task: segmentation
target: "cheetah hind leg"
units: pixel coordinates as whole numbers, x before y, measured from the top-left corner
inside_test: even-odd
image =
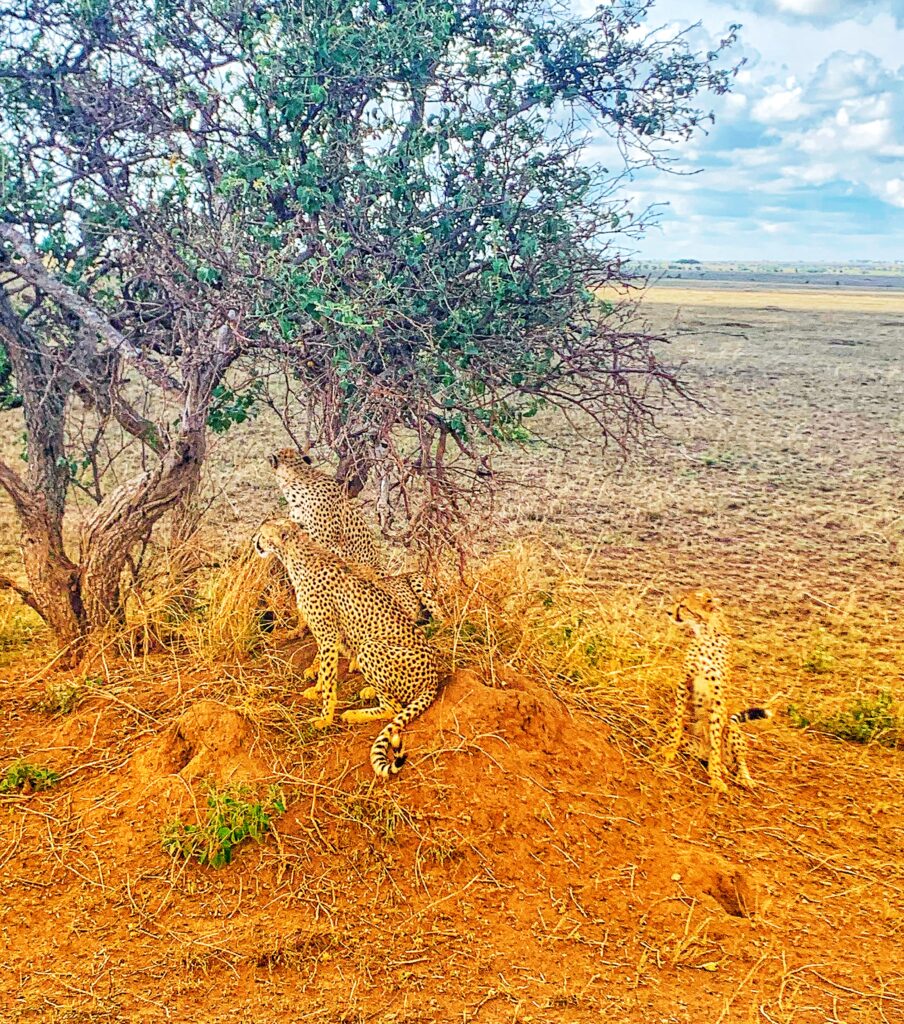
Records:
[[[351,724],[356,724],[379,720],[392,720],[400,709],[389,704],[382,702],[375,707],[359,709],[353,709],[343,712],[340,717],[344,721]]]
[[[749,790],[755,789],[756,784],[750,775],[746,762],[745,750],[746,741],[737,722],[729,721],[727,747],[729,770],[733,773],[738,784]]]

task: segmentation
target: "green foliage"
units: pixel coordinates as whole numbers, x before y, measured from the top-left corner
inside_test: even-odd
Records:
[[[830,637],[825,631],[821,630],[816,633],[810,649],[805,655],[800,665],[805,671],[815,674],[826,674],[832,672],[837,664],[837,660],[830,650]]]
[[[665,162],[665,147],[689,137],[712,118],[700,98],[728,90],[734,69],[724,64],[735,30],[712,52],[694,52],[690,35],[648,32],[649,2],[605,4],[586,16],[545,0],[399,0],[395,3],[186,0],[114,6],[103,0],[35,0],[0,46],[0,184],[5,215],[38,241],[49,268],[110,316],[151,365],[174,376],[218,361],[217,329],[225,323],[248,364],[247,384],[225,386],[217,376],[186,394],[213,398],[203,417],[218,434],[252,416],[268,369],[293,375],[321,441],[361,473],[392,466],[388,499],[423,524],[434,522],[411,504],[414,481],[441,522],[459,508],[454,496],[492,480],[487,450],[534,439],[543,408],[578,408],[607,437],[627,442],[648,422],[653,391],[674,383],[654,358],[653,340],[627,324],[628,312],[597,293],[632,276],[620,250],[644,230],[645,211],[629,211],[619,184],[626,169]],[[585,159],[590,128],[612,138],[628,164],[610,171]],[[42,309],[30,315],[55,341],[73,329],[68,320]]]
[[[7,351],[0,340],[0,411],[12,409],[21,407],[22,399],[16,390],[12,374],[12,368]]]
[[[225,385],[218,385],[213,392],[213,402],[207,416],[207,425],[217,434],[225,433],[233,426],[241,423],[254,416],[256,412],[255,407],[260,398],[262,389],[259,382],[254,382],[247,390],[238,394]]]
[[[0,794],[6,794],[20,792],[28,793],[49,788],[57,784],[59,780],[59,774],[51,769],[34,765],[24,760],[19,760],[11,765],[0,779]]]
[[[278,787],[271,786],[264,801],[249,799],[251,792],[247,786],[239,785],[220,790],[212,786],[208,788],[207,801],[208,813],[205,821],[196,825],[187,825],[178,821],[168,823],[161,831],[161,843],[164,850],[174,858],[195,859],[201,864],[218,868],[231,862],[234,847],[246,839],[260,841],[270,828],[272,816],[285,811],[285,799]]]
[[[904,742],[904,719],[894,709],[894,703],[891,693],[887,691],[880,691],[872,696],[857,697],[851,705],[835,714],[826,716],[816,712],[805,712],[793,705],[787,709],[793,728],[812,728],[819,733],[862,744],[875,743],[885,746],[894,747]]]

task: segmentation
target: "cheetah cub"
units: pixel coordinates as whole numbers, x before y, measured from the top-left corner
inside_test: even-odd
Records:
[[[399,771],[406,760],[402,742],[402,728],[428,708],[438,693],[439,671],[436,655],[424,634],[389,595],[331,552],[316,543],[293,521],[265,522],[254,539],[255,550],[262,558],[273,554],[283,563],[294,587],[300,614],[304,617],[318,645],[320,664],[317,688],[322,698],[322,716],[311,721],[316,728],[325,728],[333,722],[337,700],[337,671],[340,649],[353,649],[367,684],[373,688],[378,701],[377,707],[345,711],[340,717],[350,723],[389,719],[372,744],[370,759],[374,773],[384,778]]]
[[[665,760],[668,764],[682,748],[707,762],[710,785],[719,792],[728,792],[723,756],[729,771],[744,788],[754,788],[754,783],[747,768],[745,739],[740,727],[742,722],[771,718],[771,712],[757,707],[728,716],[725,700],[730,670],[729,657],[730,637],[718,599],[707,589],[698,589],[688,593],[677,602],[670,614],[673,621],[690,628],[694,635],[686,654],[683,677],[676,690],[676,707],[671,739],[665,749]]]

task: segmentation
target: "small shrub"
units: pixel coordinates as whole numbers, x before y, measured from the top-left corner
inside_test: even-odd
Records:
[[[857,698],[852,705],[832,716],[809,715],[792,705],[787,709],[793,727],[798,728],[812,727],[817,732],[844,740],[863,744],[874,743],[891,747],[899,745],[904,739],[904,721],[894,712],[892,695],[887,691],[880,691],[874,696]]]
[[[837,664],[837,658],[830,652],[827,640],[827,635],[821,630],[815,638],[811,649],[805,656],[801,663],[801,667],[806,671],[815,674],[825,674],[833,671]]]
[[[0,794],[19,792],[26,794],[49,788],[55,785],[59,780],[58,773],[50,769],[32,764],[24,760],[20,760],[11,765],[0,780]]]
[[[103,686],[103,680],[86,678],[82,680],[65,681],[47,686],[44,696],[38,704],[38,709],[52,714],[61,715],[70,714],[91,691]]]
[[[205,822],[195,825],[188,825],[177,821],[168,823],[161,831],[161,843],[165,851],[175,858],[196,859],[201,864],[217,868],[231,862],[233,848],[246,839],[252,839],[259,842],[269,830],[272,816],[285,811],[285,799],[278,787],[270,786],[265,801],[250,801],[251,793],[247,786],[228,787],[221,791],[210,785],[207,797],[208,814]]]

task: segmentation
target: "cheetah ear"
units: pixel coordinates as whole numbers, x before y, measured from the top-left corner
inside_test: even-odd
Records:
[[[277,453],[272,453],[267,456],[267,461],[271,468],[276,469],[279,463],[279,457]]]
[[[310,456],[306,453],[302,453],[301,456],[303,462],[308,465],[312,465],[312,460]]]
[[[712,611],[720,606],[720,601],[708,588],[704,588],[701,592],[700,596],[702,601],[703,607],[708,611]]]

